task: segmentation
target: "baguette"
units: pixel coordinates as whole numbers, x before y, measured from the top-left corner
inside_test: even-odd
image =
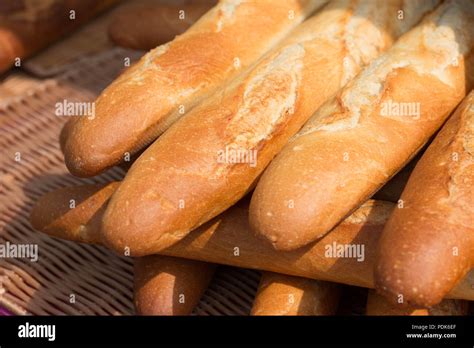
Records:
[[[65,146],[65,155],[66,165],[72,174],[84,177],[93,176],[118,163],[126,156],[137,152],[155,139],[183,114],[243,72],[252,64],[315,10],[326,2],[326,0],[288,0],[276,2],[269,0],[221,0],[219,4],[198,20],[188,31],[171,42],[156,48],[148,53],[136,64],[125,72],[100,94],[95,103],[95,114],[93,118],[82,117],[74,123]]]
[[[472,85],[472,81],[466,78],[466,61],[474,45],[474,1],[445,1],[417,27],[399,39],[391,49],[375,61],[313,115],[306,125],[287,145],[266,170],[254,191],[250,211],[250,223],[257,233],[268,240],[276,249],[287,250],[299,248],[323,236],[372,195],[407,163],[423,146],[443,123],[451,112],[466,94],[466,86]]]
[[[186,315],[191,313],[209,284],[215,269],[214,265],[197,261],[164,256],[149,256],[142,258],[136,258],[134,264],[134,301],[137,314],[144,315]],[[32,211],[30,220],[33,227],[51,236],[63,239],[94,244],[100,244],[100,220],[108,200],[113,192],[118,186],[118,181],[105,185],[84,185],[76,187],[62,188],[47,194],[39,200]]]
[[[72,119],[69,119],[69,120],[65,122],[61,129],[59,137],[59,141],[60,149],[63,155],[64,155],[65,145],[67,140],[74,121],[76,120]]]
[[[203,262],[164,256],[154,255],[134,259],[134,302],[137,314],[142,315],[189,315],[193,310],[206,290],[212,279],[215,269],[215,265]]]
[[[369,290],[367,302],[366,315],[379,316],[446,316],[451,315],[455,316],[468,314],[469,306],[469,302],[462,300],[447,299],[435,306],[430,308],[422,308],[391,303],[384,297],[373,290]]]
[[[248,202],[243,200],[229,210],[199,228],[178,243],[168,248],[157,248],[154,253],[164,255],[187,258],[207,262],[268,271],[313,279],[323,280],[369,288],[373,287],[373,271],[376,249],[380,234],[387,219],[394,207],[392,203],[380,201],[369,201],[340,224],[329,234],[316,243],[296,251],[284,252],[278,251],[252,234],[248,222]],[[471,287],[474,282],[474,272],[468,275],[448,296],[455,298],[474,300],[474,293]],[[41,215],[50,220],[43,222],[43,226],[53,225],[57,217],[49,211],[52,206],[46,199],[33,208],[45,210]],[[91,195],[86,206],[92,211],[102,211],[104,206]],[[69,226],[60,224],[64,230],[56,234],[71,240],[77,236]],[[56,199],[68,202],[69,196],[56,194]],[[92,220],[100,228],[100,218]],[[83,187],[79,186],[71,189],[81,191]],[[337,254],[343,248],[342,255]],[[81,223],[86,225],[88,220]]]
[[[215,5],[216,1],[189,1],[182,4],[165,4],[154,1],[142,1],[133,3],[129,6],[124,6],[116,13],[108,28],[109,39],[118,45],[123,47],[140,50],[150,50],[158,46],[174,39],[175,36],[183,33],[206,12]]]
[[[401,197],[402,206],[395,210],[385,228],[381,239],[376,271],[376,280],[377,288],[391,299],[402,296],[405,301],[422,306],[431,306],[438,303],[469,271],[474,264],[474,207],[473,203],[474,193],[474,92],[471,92],[447,122],[416,166]]]
[[[0,73],[13,66],[16,58],[27,58],[77,27],[115,3],[117,0],[51,0],[47,1],[35,0],[1,0],[0,5]],[[70,19],[70,10],[75,10],[75,19]]]
[[[60,132],[59,139],[60,149],[64,156],[65,146],[66,142],[69,136],[72,126],[75,121],[75,119],[71,119],[64,123],[64,124]],[[128,171],[130,167],[141,154],[144,151],[139,151],[128,158],[124,159],[124,161],[117,166],[119,167],[125,171]]]
[[[285,275],[269,272],[263,272],[256,297],[251,311],[251,315],[273,315],[277,316],[286,315],[294,316],[333,315],[336,313],[340,294],[340,290],[338,286],[332,283]]]
[[[91,243],[92,244],[101,244],[100,225],[104,210],[112,194],[119,186],[119,182],[114,182],[107,184],[90,184],[77,187],[68,187],[49,192],[38,200],[30,215],[30,220],[31,224],[34,228],[54,237],[68,240]]]
[[[113,196],[104,217],[103,232],[107,246],[121,253],[125,247],[133,249],[135,254],[144,255],[157,248],[173,245],[191,231],[233,205],[251,189],[258,177],[271,160],[316,109],[357,73],[359,69],[391,45],[394,38],[410,24],[396,19],[401,1],[394,0],[381,3],[370,0],[351,1],[337,0],[300,26],[258,64],[251,72],[236,83],[207,100],[182,118],[144,152],[131,168],[121,186]],[[425,5],[413,10],[410,17],[413,21],[431,8],[425,1]],[[368,18],[378,18],[374,22]]]

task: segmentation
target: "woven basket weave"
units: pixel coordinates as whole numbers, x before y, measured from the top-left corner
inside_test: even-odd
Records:
[[[101,247],[80,244],[54,239],[33,230],[28,221],[28,217],[33,204],[41,195],[56,188],[84,183],[98,183],[121,179],[124,173],[117,167],[98,177],[87,179],[78,179],[67,173],[59,147],[58,140],[59,131],[68,118],[55,116],[54,104],[65,99],[69,101],[90,101],[115,78],[122,68],[125,57],[137,58],[137,53],[120,49],[113,49],[74,64],[74,69],[52,79],[44,80],[31,86],[26,93],[9,99],[0,105],[0,145],[2,153],[0,160],[0,243],[37,244],[39,251],[39,262],[32,262],[28,259],[0,258],[0,304],[17,314],[128,315],[134,313],[132,302],[132,264],[130,258],[120,257]],[[244,315],[249,313],[259,280],[259,272],[220,266],[211,285],[194,312],[199,315]],[[75,303],[70,303],[71,295],[75,297]]]
[[[93,56],[110,49],[114,46],[110,41],[107,34],[107,28],[113,17],[115,12],[119,10],[123,5],[119,3],[116,7],[102,14],[77,30],[70,35],[56,43],[48,47],[33,57],[27,60],[24,65],[24,69],[37,76],[44,77],[49,77],[63,72],[70,69],[74,69],[74,65],[80,57]],[[127,1],[121,0],[126,5]]]
[[[38,244],[39,262],[33,263],[26,259],[0,259],[0,306],[16,314],[57,315],[66,314],[127,315],[134,314],[132,302],[132,262],[130,258],[120,257],[101,247],[75,243],[51,238],[33,230],[28,221],[29,214],[34,203],[41,195],[57,188],[87,183],[99,183],[122,179],[124,173],[117,167],[98,177],[87,179],[77,179],[67,172],[58,143],[60,129],[68,119],[54,115],[54,106],[57,101],[91,101],[115,78],[123,67],[124,57],[136,60],[143,53],[111,47],[105,32],[113,10],[99,17],[70,36],[45,50],[25,63],[24,69],[38,77],[52,77],[46,80],[33,77],[22,72],[14,72],[1,82],[0,90],[0,245],[8,242],[16,244]],[[194,311],[194,315],[245,315],[249,314],[260,276],[258,271],[219,266],[211,284]],[[345,286],[338,314],[359,315],[364,312],[367,290]],[[16,154],[20,154],[21,161],[15,161]],[[75,298],[75,303],[69,302],[72,294]],[[158,0],[171,3],[176,0]]]

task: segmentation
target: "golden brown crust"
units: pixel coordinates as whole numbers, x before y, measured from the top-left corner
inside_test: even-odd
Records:
[[[283,315],[296,316],[333,315],[336,313],[340,294],[340,289],[336,284],[332,283],[291,276],[279,274],[271,272],[263,272],[256,297],[251,311],[251,315],[274,315],[279,316]]]
[[[366,315],[381,316],[430,316],[468,315],[469,303],[468,301],[447,299],[436,305],[430,308],[423,308],[408,306],[405,304],[394,304],[390,302],[383,296],[375,292],[375,290],[369,290],[367,301]]]
[[[135,268],[134,301],[137,314],[146,315],[186,315],[190,314],[211,281],[216,266],[208,263],[165,256],[154,255],[135,259]],[[101,244],[100,237],[100,224],[104,209],[112,193],[120,184],[116,182],[106,185],[86,185],[64,188],[48,193],[37,202],[31,214],[31,222],[33,227],[49,235],[68,240],[96,244]],[[74,200],[74,209],[70,205],[72,200]]]
[[[466,81],[464,60],[474,45],[474,27],[470,24],[474,19],[474,3],[461,1],[446,1],[421,24],[398,40],[393,47],[374,62],[313,115],[306,125],[287,145],[272,162],[262,176],[255,190],[251,203],[250,220],[252,227],[278,249],[287,250],[298,248],[324,235],[374,193],[411,159],[443,123],[465,94],[465,86],[473,81]]]
[[[392,299],[402,295],[407,302],[429,307],[439,302],[467,273],[474,263],[474,207],[473,203],[474,191],[474,92],[471,92],[448,121],[416,166],[401,197],[403,205],[394,211],[384,231],[381,241],[376,273],[377,287]]]
[[[77,121],[75,120],[77,119],[69,119],[63,126],[60,132],[59,138],[59,142],[61,151],[64,156],[64,149],[65,145],[70,133],[73,126],[73,122]],[[117,166],[121,168],[125,171],[128,171],[130,167],[141,154],[144,151],[140,151],[136,153],[127,158],[122,162]]]
[[[60,132],[59,139],[59,143],[61,151],[64,155],[64,150],[65,144],[69,135],[70,131],[71,127],[72,129],[72,124],[74,121],[74,119],[70,119],[65,123],[64,124]]]
[[[135,259],[134,268],[134,302],[137,314],[142,315],[189,315],[193,310],[206,290],[212,278],[215,269],[215,265],[203,262],[165,256],[153,255]]]
[[[276,3],[271,0],[246,1],[238,0],[223,0],[202,17],[185,33],[171,42],[156,48],[148,53],[134,66],[129,69],[104,90],[96,101],[95,115],[93,119],[82,118],[75,123],[65,147],[66,164],[72,173],[79,176],[92,176],[120,162],[126,153],[134,153],[153,141],[184,113],[189,111],[200,102],[246,70],[253,63],[317,8],[323,4],[326,0],[290,0]],[[289,16],[289,11],[293,11],[294,16]]]
[[[380,201],[368,201],[350,217],[318,242],[295,251],[287,252],[278,251],[252,234],[248,221],[248,202],[244,200],[199,228],[179,242],[168,248],[153,250],[153,253],[186,258],[213,263],[261,270],[364,287],[373,287],[373,270],[378,240],[383,227],[394,206],[392,203]],[[474,281],[474,273],[470,273],[450,294],[451,298],[474,299],[471,285]],[[70,225],[64,224],[59,235],[76,237],[69,229]],[[104,203],[89,207],[93,212],[104,207]],[[45,199],[43,207],[53,207]],[[91,199],[88,201],[99,203],[99,201]]]
[[[127,6],[124,6],[116,13],[108,28],[108,34],[111,40],[118,45],[123,47],[147,51],[174,39],[178,35],[183,33],[206,12],[215,5],[216,1],[188,1],[182,4],[168,4],[158,3],[153,0],[149,1],[136,1]]]
[[[99,231],[102,217],[107,203],[111,195],[117,188],[119,184],[117,181],[106,185],[100,185],[92,184],[73,187],[67,187],[50,192],[39,199],[34,206],[30,216],[31,223],[34,228],[54,237],[70,240],[89,243],[99,244],[101,239]]]
[[[207,100],[183,117],[143,153],[130,170],[108,207],[104,220],[104,237],[108,246],[118,251],[129,246],[136,254],[147,253],[147,249],[162,247],[175,243],[191,231],[228,208],[248,192],[269,162],[315,110],[358,72],[361,67],[389,46],[395,36],[391,20],[396,17],[395,1],[380,3],[369,1],[336,1],[323,9],[321,13],[305,22],[263,59],[241,80]],[[379,19],[379,23],[373,23],[361,15]],[[350,45],[349,40],[357,45]]]
[[[1,0],[0,11],[0,72],[4,71],[13,65],[14,61],[17,57],[26,58],[48,45],[112,5],[117,0],[40,0],[36,1],[26,0]],[[75,10],[75,19],[71,20],[69,16],[69,10]]]

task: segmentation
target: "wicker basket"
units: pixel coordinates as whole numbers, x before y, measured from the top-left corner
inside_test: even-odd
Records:
[[[67,118],[55,116],[55,103],[59,100],[78,101],[93,100],[98,93],[115,78],[122,68],[125,56],[136,60],[138,53],[121,49],[111,49],[92,58],[88,57],[74,64],[74,68],[54,78],[29,84],[24,93],[4,99],[0,107],[0,145],[2,149],[0,178],[1,186],[0,244],[38,244],[39,258],[37,263],[26,259],[5,258],[0,260],[0,304],[17,314],[91,314],[108,315],[133,314],[132,295],[132,275],[131,259],[120,257],[103,248],[87,245],[81,245],[48,237],[33,230],[29,224],[28,217],[33,204],[42,194],[60,187],[88,183],[98,183],[121,179],[124,173],[119,169],[114,169],[98,177],[81,180],[67,173],[58,144],[59,131]],[[259,279],[259,272],[228,267],[220,267],[210,287],[195,310],[196,314],[228,315],[233,314],[244,315],[249,313]],[[75,303],[71,303],[71,294],[75,299]],[[24,83],[23,79],[17,79],[18,83]]]
[[[38,246],[39,258],[38,262],[17,258],[0,258],[0,305],[15,314],[54,315],[134,315],[132,300],[132,259],[118,256],[103,247],[74,243],[49,237],[33,230],[29,223],[29,215],[34,202],[42,195],[57,188],[87,183],[98,183],[120,180],[125,173],[120,169],[115,168],[97,177],[82,180],[67,173],[58,144],[59,131],[68,118],[55,116],[55,103],[62,100],[75,101],[92,101],[123,69],[124,59],[137,60],[142,53],[113,47],[106,37],[105,30],[112,11],[103,15],[64,40],[52,46],[26,62],[24,68],[36,78],[23,72],[14,71],[0,84],[0,145],[2,153],[0,157],[0,244],[34,244]],[[193,312],[197,315],[245,315],[249,314],[261,274],[257,271],[220,266],[217,271],[210,286]],[[367,290],[346,286],[339,314],[361,314],[364,310]],[[75,301],[71,303],[72,294]]]

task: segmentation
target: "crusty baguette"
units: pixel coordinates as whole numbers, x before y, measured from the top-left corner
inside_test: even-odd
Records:
[[[238,76],[315,10],[326,2],[326,0],[288,0],[276,2],[272,0],[221,0],[218,5],[205,14],[185,33],[171,42],[156,48],[148,53],[136,64],[125,72],[101,93],[96,101],[94,118],[80,118],[73,126],[65,147],[66,165],[72,173],[78,176],[92,176],[118,163],[128,154],[133,154],[154,140],[184,113],[188,111],[219,88]]]
[[[137,313],[143,315],[186,315],[191,313],[209,284],[215,269],[215,265],[198,261],[156,255],[136,259],[134,266],[134,302]],[[107,185],[86,185],[64,188],[48,193],[37,202],[31,214],[31,222],[33,227],[52,236],[64,239],[95,244],[100,244],[100,222],[105,206],[112,193],[118,186],[119,182],[114,182]]]
[[[136,1],[127,6],[124,6],[114,14],[114,18],[109,25],[108,30],[109,38],[118,45],[123,47],[141,50],[149,50],[174,39],[174,37],[184,32],[216,3],[216,1],[190,1],[180,4],[168,4],[160,3],[155,0],[149,1]]]
[[[98,185],[94,184],[84,185],[77,187],[67,187],[50,192],[39,199],[31,212],[30,219],[31,225],[36,229],[55,237],[70,240],[97,244],[101,244],[100,229],[100,225],[104,210],[112,194],[119,185],[118,181],[105,185]]]
[[[71,31],[105,9],[111,6],[117,0],[1,0],[0,5],[0,72],[4,71],[13,65],[16,58],[26,58],[30,56],[67,33]],[[70,10],[75,10],[75,19],[70,18]]]
[[[252,234],[248,222],[248,202],[244,200],[199,228],[178,243],[168,248],[157,248],[154,253],[240,267],[249,268],[364,287],[373,287],[373,270],[376,250],[379,237],[384,225],[394,206],[392,203],[380,201],[369,201],[356,211],[329,234],[316,243],[296,251],[286,252],[277,251],[272,247]],[[474,293],[471,288],[474,278],[474,272],[469,274],[450,294],[451,297],[474,300]],[[42,226],[55,225],[56,216],[48,211],[52,205],[45,198],[37,209],[44,209],[42,216],[50,220],[42,222]],[[55,232],[55,236],[62,236],[70,240],[77,238],[73,225],[61,224],[62,232]],[[84,207],[88,207],[92,212],[103,211],[105,201],[101,202],[91,195]],[[69,202],[68,196],[56,194],[56,199]],[[100,229],[100,218],[92,220]],[[337,251],[344,248],[343,257],[339,257]],[[79,186],[71,189],[79,191],[83,188]],[[90,216],[81,212],[80,216]],[[88,242],[82,239],[77,241]],[[81,223],[87,224],[88,220]]]
[[[471,92],[448,121],[418,163],[409,179],[401,198],[403,205],[395,210],[384,230],[381,240],[376,272],[377,288],[391,298],[403,297],[405,301],[423,306],[431,306],[437,303],[461,280],[474,264],[474,92]]]
[[[374,193],[411,159],[423,146],[443,123],[451,112],[466,94],[466,87],[473,83],[465,78],[468,67],[464,62],[474,46],[474,1],[445,1],[418,26],[398,40],[392,48],[375,61],[314,114],[302,130],[293,138],[268,167],[254,191],[250,211],[251,226],[278,249],[289,250],[300,247],[324,235]]]
[[[448,299],[444,300],[437,305],[430,308],[423,308],[408,306],[405,304],[394,304],[390,302],[383,296],[371,289],[368,294],[366,311],[366,315],[381,316],[429,316],[468,315],[469,304],[468,301]]]
[[[59,139],[59,143],[61,151],[64,155],[64,150],[67,139],[69,136],[70,130],[71,130],[74,119],[69,119],[62,127],[60,132]]]
[[[108,247],[121,252],[126,246],[138,254],[146,254],[153,249],[170,245],[178,241],[191,231],[231,206],[246,194],[269,162],[318,107],[356,74],[362,67],[391,45],[393,39],[410,24],[396,19],[401,1],[395,0],[380,2],[339,0],[333,2],[296,29],[239,81],[201,104],[182,118],[144,152],[131,168],[122,184],[111,200],[103,221],[104,238]],[[425,1],[423,6],[413,10],[411,21],[415,20],[431,8]]]
[[[204,262],[164,256],[154,255],[134,259],[134,302],[137,314],[144,315],[189,315],[193,310],[206,290],[214,274],[215,265]]]
[[[340,293],[339,286],[333,283],[279,274],[271,272],[263,272],[250,315],[273,315],[277,316],[286,315],[295,316],[334,315],[337,310]]]
[[[59,139],[60,148],[62,153],[64,154],[64,149],[65,145],[70,133],[73,123],[77,120],[73,118],[73,119],[68,120],[63,126],[60,132]],[[119,164],[118,167],[122,168],[123,170],[128,171],[130,167],[134,162],[141,154],[144,151],[139,151],[128,158],[124,159],[124,161]]]

